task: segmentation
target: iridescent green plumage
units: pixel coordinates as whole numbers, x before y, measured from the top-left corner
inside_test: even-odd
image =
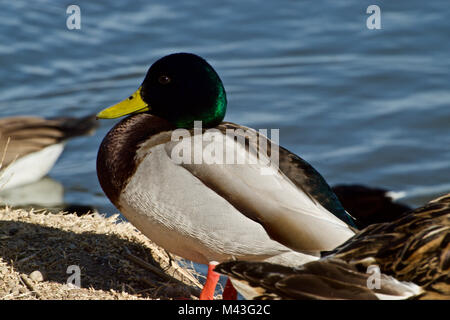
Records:
[[[142,84],[142,97],[144,101],[150,105],[151,109],[150,113],[163,118],[169,121],[179,128],[184,128],[188,129],[194,127],[194,121],[202,121],[203,128],[212,127],[221,123],[225,116],[227,103],[225,90],[222,81],[218,75],[208,62],[199,56],[187,53],[177,53],[163,57],[151,66]],[[167,77],[170,81],[161,83],[157,80],[163,77]]]

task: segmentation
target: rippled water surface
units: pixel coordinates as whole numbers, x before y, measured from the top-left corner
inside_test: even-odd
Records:
[[[221,76],[228,93],[228,120],[256,128],[279,128],[281,144],[304,158],[320,171],[330,183],[359,183],[406,192],[405,202],[416,205],[450,190],[450,75],[450,6],[448,0],[420,1],[346,1],[339,4],[334,1],[120,1],[15,1],[0,1],[0,116],[31,114],[46,116],[80,116],[95,112],[126,97],[136,89],[150,64],[165,54],[182,51],[193,52],[206,58]],[[64,202],[95,206],[100,212],[111,214],[117,212],[103,194],[96,178],[95,160],[98,147],[103,137],[116,121],[103,121],[95,136],[78,138],[69,142],[60,160],[49,175],[64,186]],[[66,7],[73,2],[81,7],[81,30],[68,30],[66,26]],[[380,4],[382,30],[368,30],[366,26],[366,8],[371,4]]]

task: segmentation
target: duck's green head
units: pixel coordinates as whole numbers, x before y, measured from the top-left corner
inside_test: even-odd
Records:
[[[176,53],[164,57],[154,63],[150,68],[142,84],[136,92],[123,101],[98,113],[96,118],[115,118],[130,114],[146,112],[165,119],[179,128],[192,128],[195,121],[202,121],[202,127],[212,127],[222,122],[226,112],[227,103],[225,90],[221,80],[218,75],[209,63],[197,55],[186,53]]]

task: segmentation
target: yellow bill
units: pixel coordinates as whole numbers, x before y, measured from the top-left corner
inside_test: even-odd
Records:
[[[95,116],[99,119],[111,119],[121,117],[129,114],[145,112],[150,110],[150,108],[146,102],[144,102],[141,96],[141,86],[135,93],[134,93],[126,99],[114,105],[103,110]]]

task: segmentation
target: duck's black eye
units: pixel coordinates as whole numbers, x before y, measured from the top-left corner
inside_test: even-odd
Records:
[[[161,75],[158,79],[158,82],[161,84],[165,85],[171,82],[171,81],[170,77],[169,77],[165,75]]]

